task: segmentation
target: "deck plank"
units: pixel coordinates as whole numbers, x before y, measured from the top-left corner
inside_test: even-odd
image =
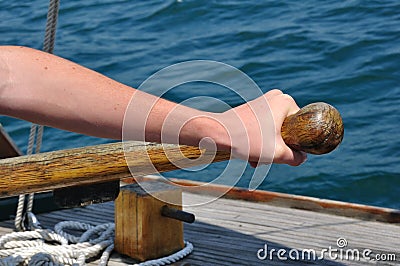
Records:
[[[194,252],[186,258],[173,265],[400,265],[400,225],[360,220],[351,218],[282,207],[273,206],[263,203],[258,203],[220,198],[210,203],[198,206],[189,206],[184,209],[196,214],[196,222],[192,224],[185,224],[185,239],[193,243],[194,247]],[[325,248],[337,248],[336,241],[339,237],[345,238],[349,245],[343,250],[356,249],[361,250],[370,249],[375,253],[395,253],[397,261],[393,262],[359,261],[334,259],[327,257],[323,260],[279,260],[275,253],[272,259],[258,260],[256,252],[267,244],[269,251],[273,248],[277,250],[282,249],[286,250],[286,255],[292,250],[314,249],[318,252]],[[51,229],[58,221],[69,220],[76,220],[96,224],[114,222],[114,207],[112,202],[92,205],[81,208],[70,209],[37,215],[43,226]],[[191,205],[213,199],[212,197],[198,194],[184,193],[184,205]],[[108,265],[120,266],[134,263],[134,260],[114,253]],[[11,221],[0,222],[0,235],[12,231],[13,225]],[[97,265],[96,260],[88,265]]]

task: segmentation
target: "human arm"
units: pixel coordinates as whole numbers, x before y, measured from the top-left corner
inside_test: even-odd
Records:
[[[96,72],[59,57],[28,48],[27,47],[0,47],[0,114],[16,117],[36,123],[99,137],[121,139],[125,112],[133,96],[139,104],[134,106],[136,114],[145,117],[145,124],[138,127],[136,137],[140,139],[139,127],[144,126],[145,141],[178,143],[189,145],[198,145],[204,139],[206,145],[215,144],[217,149],[232,151],[239,158],[262,163],[272,162],[299,165],[305,158],[304,153],[293,151],[285,145],[280,135],[280,128],[285,117],[299,109],[291,97],[276,90],[267,93],[263,96],[243,105],[220,114],[205,112],[174,103],[134,89],[104,76]],[[266,121],[266,130],[274,134],[262,134],[259,124],[269,105],[273,120]],[[141,106],[153,106],[148,112],[143,112]],[[267,144],[262,147],[260,143]],[[173,138],[178,134],[178,139]]]

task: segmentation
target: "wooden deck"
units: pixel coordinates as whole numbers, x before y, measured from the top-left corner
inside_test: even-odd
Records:
[[[196,223],[185,225],[185,239],[194,244],[194,253],[173,265],[400,265],[400,224],[394,224],[362,220],[346,217],[276,206],[264,203],[257,203],[240,200],[221,199],[199,206],[184,208],[196,215]],[[77,220],[94,224],[113,222],[114,216],[113,202],[109,202],[85,207],[59,211],[38,215],[39,221],[47,228],[52,228],[57,222],[65,220]],[[370,258],[378,254],[383,254],[387,257],[396,257],[396,261],[367,261],[362,258],[362,252],[367,249],[371,250]],[[209,196],[195,194],[184,192],[184,204],[191,204],[213,198]],[[330,257],[327,251],[323,260],[308,260],[308,253],[304,249],[314,249],[318,258],[323,249],[329,249],[333,249]],[[114,254],[108,265],[125,265],[135,263],[131,259]],[[0,222],[0,236],[13,230],[13,221]],[[264,248],[267,244],[268,254],[264,261],[257,258],[257,252]],[[337,243],[338,238],[344,238],[348,244],[345,248],[339,249]],[[350,258],[356,250],[360,253],[360,260]],[[279,260],[278,255],[278,249],[280,255],[288,260]],[[299,260],[290,259],[289,253],[293,259],[299,254]],[[273,253],[272,260],[269,256],[269,251]],[[303,253],[306,259],[300,259]],[[96,265],[96,261],[89,264]],[[346,259],[346,251],[347,255],[350,259]],[[259,253],[263,256],[264,252]]]

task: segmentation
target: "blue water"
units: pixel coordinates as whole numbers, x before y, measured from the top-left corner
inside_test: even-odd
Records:
[[[318,1],[314,0],[292,1],[201,1],[197,0],[167,1],[100,1],[89,0],[85,1],[61,1],[59,21],[55,53],[136,88],[150,75],[171,64],[194,59],[206,59],[220,61],[236,67],[248,74],[264,91],[274,88],[281,88],[294,97],[300,106],[317,101],[325,101],[335,106],[342,114],[345,125],[345,138],[340,147],[332,153],[324,156],[309,156],[307,163],[297,168],[281,165],[273,165],[269,174],[259,188],[263,189],[396,208],[400,208],[400,115],[400,2],[396,0],[368,1]],[[27,1],[0,1],[0,45],[22,45],[41,49],[47,9],[47,0]],[[46,127],[44,138],[44,151],[105,143],[110,140],[89,137]],[[30,123],[0,116],[0,121],[21,148],[25,152]],[[182,178],[207,181],[224,169],[225,163],[216,163],[201,172],[174,171],[168,175]],[[216,97],[233,106],[240,104],[241,100],[235,94],[223,93],[217,88],[205,86],[201,94]],[[177,102],[196,96],[200,90],[187,90],[168,93],[168,98]],[[249,167],[237,185],[247,187],[253,170]],[[211,103],[200,103],[201,108],[213,111]]]

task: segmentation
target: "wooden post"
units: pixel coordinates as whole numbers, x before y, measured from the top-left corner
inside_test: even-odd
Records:
[[[183,236],[183,225],[181,221],[161,216],[162,209],[165,205],[182,210],[182,190],[174,186],[159,182],[146,182],[146,192],[142,187],[137,184],[128,185],[122,188],[118,197],[115,202],[115,250],[119,253],[123,254],[140,261],[144,261],[158,258],[170,255],[184,247]],[[153,195],[166,199],[172,202],[179,203],[179,205],[174,205],[162,201],[152,196]]]

